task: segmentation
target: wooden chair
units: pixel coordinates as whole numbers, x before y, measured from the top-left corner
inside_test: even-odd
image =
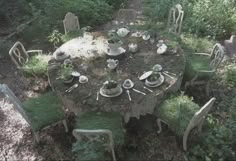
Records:
[[[179,4],[176,5],[170,9],[168,18],[168,22],[167,26],[168,32],[172,32],[177,34],[181,34],[183,19],[184,15],[184,11],[182,10],[182,6]]]
[[[95,142],[101,145],[101,150],[104,146],[104,152],[106,148],[107,149],[111,152],[113,161],[116,161],[116,157],[114,149],[115,146],[123,144],[124,140],[124,131],[122,125],[122,119],[120,115],[116,113],[102,112],[90,112],[86,114],[78,117],[77,122],[77,129],[73,129],[73,134],[78,141],[76,142],[80,143],[84,138],[88,143]],[[100,158],[95,158],[98,159],[102,159]],[[106,138],[108,139],[104,139],[104,137]]]
[[[193,129],[196,127],[198,127],[198,131],[201,132],[203,123],[206,116],[212,107],[216,99],[217,98],[211,98],[202,108],[196,109],[197,106],[196,105],[196,104],[189,102],[185,102],[186,104],[194,105],[191,107],[195,108],[197,111],[191,116],[189,113],[189,111],[180,111],[176,111],[182,113],[180,117],[182,118],[176,117],[173,121],[173,118],[171,121],[176,123],[174,127],[173,126],[171,127],[173,131],[177,133],[179,136],[182,135],[183,135],[183,148],[186,152],[187,150],[187,143],[188,137],[192,129]],[[163,122],[168,125],[171,124],[169,117],[170,117],[169,115],[165,115],[165,112],[161,119],[159,114],[159,118],[157,120],[157,124],[159,128],[158,133],[159,133],[162,131],[161,122]],[[177,106],[179,105],[176,104],[168,108],[172,108],[167,110],[169,110],[178,108]],[[185,119],[184,125],[182,122],[179,121],[182,119]],[[164,108],[161,110],[165,110],[165,106],[161,106],[160,108]],[[175,130],[179,128],[183,128],[180,130]],[[188,115],[185,115],[185,113],[188,113]],[[177,126],[180,125],[179,127]]]
[[[18,41],[17,41],[9,51],[9,54],[12,60],[19,70],[20,69],[21,69],[23,65],[27,64],[30,58],[29,55],[29,53],[35,53],[42,54],[42,50],[30,50],[26,51],[22,43]]]
[[[130,25],[131,23],[135,24],[137,15],[136,16],[136,11],[133,9],[120,9],[118,12],[117,18],[118,22],[118,24]]]
[[[37,143],[39,143],[40,139],[39,138],[39,131],[53,124],[58,122],[62,122],[65,128],[65,131],[68,132],[68,129],[64,113],[63,111],[61,102],[57,96],[52,92],[45,94],[36,98],[32,98],[22,103],[8,87],[8,86],[4,84],[0,84],[0,92],[4,93],[12,102],[17,110],[27,122],[30,126],[34,136]],[[45,103],[50,105],[49,107],[45,106],[42,107],[42,104],[46,104]]]
[[[75,31],[80,29],[80,25],[79,22],[78,17],[73,14],[74,13],[68,12],[65,16],[64,20],[63,21],[64,28],[65,34],[66,34],[71,31]]]
[[[223,60],[224,56],[224,50],[220,44],[219,43],[215,44],[211,53],[212,54],[202,53],[196,53],[190,56],[193,56],[188,60],[190,61],[189,65],[186,70],[190,70],[190,67],[192,71],[186,73],[191,73],[191,75],[191,76],[186,76],[188,77],[185,84],[185,90],[190,86],[197,85],[206,84],[206,94],[209,95],[209,86],[211,78],[213,77],[217,69]],[[205,63],[204,67],[205,65],[204,69],[199,68],[198,66],[202,66],[201,65],[194,65],[197,64],[203,64]],[[195,58],[200,59],[196,62],[190,60],[192,60],[196,59]],[[193,74],[195,75],[192,76],[192,74]],[[197,67],[195,68],[194,66],[195,66]]]

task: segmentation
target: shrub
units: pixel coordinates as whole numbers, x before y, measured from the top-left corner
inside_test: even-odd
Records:
[[[236,65],[235,64],[231,64],[227,66],[226,67],[225,80],[227,84],[232,85],[234,87],[236,87]]]
[[[146,0],[145,5],[144,14],[152,21],[156,22],[158,21],[167,22],[170,8],[179,2],[183,7],[185,13],[183,25],[183,30],[191,32],[196,34],[200,36],[208,36],[219,39],[229,35],[236,30],[236,24],[234,23],[236,20],[236,6],[235,8],[236,2],[233,0],[224,0],[226,1],[218,0],[162,0]]]

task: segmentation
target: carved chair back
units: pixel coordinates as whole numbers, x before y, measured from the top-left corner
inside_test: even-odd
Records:
[[[9,53],[10,56],[12,60],[16,65],[19,69],[21,67],[29,61],[29,56],[22,43],[18,41],[17,41],[10,50]]]
[[[135,23],[136,19],[136,11],[133,9],[120,9],[118,12],[117,19],[119,23],[127,24],[134,23]]]
[[[182,29],[183,18],[184,16],[184,11],[182,10],[182,6],[179,4],[176,5],[170,9],[169,13],[168,22],[167,29],[168,27],[169,32],[173,32],[177,34],[180,34]]]
[[[196,127],[203,121],[204,121],[205,118],[208,113],[211,109],[216,99],[216,97],[215,99],[214,97],[210,99],[200,110],[196,112],[194,116],[192,118],[189,124],[188,125],[187,129],[190,130]]]
[[[223,53],[225,53],[223,47],[222,48],[221,44],[217,43],[218,44],[215,44],[211,53],[210,60],[210,68],[216,70],[223,60],[225,54]]]
[[[65,16],[65,17],[63,21],[63,22],[65,33],[66,34],[71,31],[75,31],[80,29],[79,20],[78,22],[78,17],[73,14],[74,13],[68,12]]]
[[[83,140],[81,139],[86,139],[88,143],[89,142],[96,142],[102,144],[112,152],[113,161],[117,161],[116,160],[114,149],[114,142],[112,134],[112,131],[111,131],[107,129],[88,130],[86,129],[74,129],[72,133],[73,133],[74,137],[79,141]],[[108,141],[106,142],[108,143],[104,143],[104,140]],[[103,138],[106,137],[108,138]]]

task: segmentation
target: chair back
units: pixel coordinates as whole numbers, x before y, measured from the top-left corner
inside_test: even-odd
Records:
[[[14,105],[14,106],[17,110],[27,122],[31,127],[31,123],[28,117],[23,109],[23,104],[21,102],[15,95],[9,87],[5,84],[0,84],[0,92],[2,92],[5,96],[9,98],[9,99]]]
[[[229,40],[225,40],[224,43],[225,48],[226,50],[226,54],[230,57],[234,57],[235,59],[236,53],[236,35],[232,35]]]
[[[98,129],[94,130],[80,129],[74,129],[73,132],[72,131],[74,137],[79,141],[81,141],[83,136],[89,142],[95,142],[93,141],[100,143],[105,145],[103,146],[108,146],[112,153],[113,161],[117,161],[116,160],[114,149],[114,143],[112,133],[113,132],[107,129]],[[108,138],[107,143],[104,143],[104,136],[108,136]]]
[[[26,51],[22,43],[18,41],[17,41],[9,51],[9,54],[12,60],[17,67],[17,68],[21,68],[22,66],[28,62],[29,58],[29,56]]]
[[[176,5],[170,9],[169,13],[168,22],[167,26],[168,32],[172,32],[177,34],[181,34],[182,26],[183,19],[184,15],[184,11],[182,10],[182,6],[179,4]]]
[[[133,9],[120,9],[118,12],[117,19],[120,25],[121,24],[126,24],[135,23],[136,19],[136,11]]]
[[[66,34],[71,31],[75,31],[80,29],[79,20],[78,22],[78,17],[73,14],[74,13],[68,12],[65,16],[65,17],[63,21],[63,22],[65,33]]]
[[[224,52],[225,54],[223,47],[222,48],[221,44],[217,43],[218,44],[215,44],[211,53],[210,62],[210,68],[216,70],[223,60],[224,56]]]
[[[215,99],[214,97],[210,99],[200,110],[195,113],[190,122],[188,125],[187,129],[191,130],[192,129],[199,125],[202,121],[204,121],[205,118],[208,113],[211,109],[216,99],[216,97]]]

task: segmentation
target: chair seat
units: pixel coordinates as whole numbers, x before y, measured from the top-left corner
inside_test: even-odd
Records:
[[[64,119],[64,112],[62,108],[62,104],[61,101],[54,92],[49,92],[49,93],[42,95],[36,98],[32,98],[24,102],[23,103],[23,108],[25,111],[27,116],[28,116],[31,123],[32,129],[35,131],[37,131],[49,125]]]
[[[76,124],[76,128],[79,129],[95,130],[96,129],[107,129],[111,131],[112,131],[114,142],[115,145],[122,145],[124,142],[124,129],[122,125],[122,118],[119,113],[109,112],[88,112],[78,117]]]
[[[178,97],[173,97],[166,100],[163,103],[157,110],[156,113],[158,117],[169,125],[170,129],[171,129],[179,136],[183,136],[184,132],[186,129],[190,121],[196,112],[199,111],[200,107],[198,105],[191,101],[191,99],[186,96],[176,96]]]
[[[203,56],[191,54],[187,57],[187,61],[185,75],[185,80],[190,80],[196,75],[197,71],[202,70],[210,71],[211,70],[210,65],[209,58],[205,56]],[[202,79],[206,79],[206,80],[211,78],[212,77],[212,73],[201,73],[198,78]]]

